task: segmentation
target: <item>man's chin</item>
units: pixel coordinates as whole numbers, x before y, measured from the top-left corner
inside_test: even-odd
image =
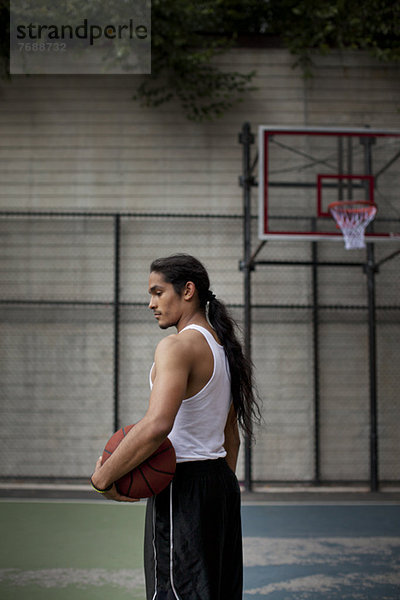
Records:
[[[165,330],[171,327],[177,326],[177,324],[175,323],[171,323],[167,322],[167,323],[158,322],[159,327],[160,329]]]

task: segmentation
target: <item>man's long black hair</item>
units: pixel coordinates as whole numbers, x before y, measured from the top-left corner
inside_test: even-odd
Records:
[[[199,260],[189,254],[175,254],[170,256],[154,260],[151,265],[150,272],[156,272],[162,274],[166,282],[171,283],[176,293],[180,295],[189,280],[195,284],[201,308],[206,310],[208,302],[207,316],[210,323],[224,347],[230,368],[232,401],[235,409],[239,425],[246,434],[251,437],[253,419],[259,420],[259,410],[255,396],[252,373],[252,365],[243,352],[241,344],[237,338],[235,331],[236,324],[230,315],[224,303],[217,299],[210,289],[210,281],[206,268]]]

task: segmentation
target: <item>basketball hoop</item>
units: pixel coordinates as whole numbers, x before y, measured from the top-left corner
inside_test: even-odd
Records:
[[[368,225],[375,217],[377,210],[377,206],[372,203],[364,201],[340,201],[329,204],[328,209],[332,215],[343,234],[346,249],[357,249],[365,247],[365,230]]]

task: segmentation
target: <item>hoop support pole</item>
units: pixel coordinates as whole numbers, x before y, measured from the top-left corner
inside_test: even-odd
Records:
[[[371,492],[377,492],[379,487],[378,464],[378,434],[377,411],[377,367],[376,330],[375,276],[376,270],[374,250],[374,244],[370,242],[366,244],[367,248],[367,263],[365,268],[367,279],[368,311],[369,345],[369,376],[370,398],[370,488]],[[360,143],[364,148],[364,172],[371,175],[373,171],[372,164],[372,157],[371,146],[376,142],[375,138],[360,138]],[[366,229],[373,230],[373,223]]]
[[[241,133],[239,135],[239,143],[243,145],[242,156],[242,176],[238,179],[243,189],[243,236],[244,234],[243,250],[244,256],[241,264],[244,277],[244,351],[248,360],[251,361],[251,273],[252,269],[251,252],[251,188],[255,183],[252,173],[251,158],[251,146],[254,142],[254,137],[251,131],[250,124],[247,122],[243,124]],[[246,435],[245,440],[245,473],[244,482],[245,490],[251,492],[252,490],[252,453],[251,436]]]

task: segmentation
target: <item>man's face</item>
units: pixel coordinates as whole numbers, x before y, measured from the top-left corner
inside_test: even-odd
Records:
[[[156,318],[161,329],[166,329],[172,326],[176,326],[182,316],[183,300],[181,296],[176,293],[172,284],[165,281],[163,275],[157,272],[151,272],[149,279],[149,293],[151,297],[149,304],[149,308],[153,311],[154,317]]]

